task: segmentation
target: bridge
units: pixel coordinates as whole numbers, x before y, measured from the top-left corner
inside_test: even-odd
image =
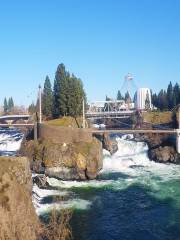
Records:
[[[129,129],[105,130],[91,130],[92,134],[101,134],[110,133],[110,134],[114,133],[131,134],[139,133],[146,134],[144,133],[161,134],[175,134],[176,136],[176,149],[179,154],[180,154],[180,105],[179,105],[175,107],[176,110],[176,107],[178,111],[177,114],[178,124],[178,128],[176,129]]]
[[[179,133],[180,135],[180,129],[165,129],[167,130],[161,129],[115,129],[117,130],[114,129],[110,130],[91,130],[92,134],[99,134],[112,133],[110,134],[114,133],[131,134],[140,133],[145,134],[145,133],[162,134],[175,134]]]
[[[7,125],[7,126],[11,125],[15,126],[17,125],[19,126],[24,125],[28,125],[31,123],[27,123],[30,121],[31,115],[25,114],[23,115],[10,115],[0,116],[0,126],[4,126]],[[21,122],[22,123],[17,123],[17,122]]]
[[[111,100],[109,101],[97,101],[89,103],[88,103],[87,107],[87,111],[85,113],[85,117],[88,119],[92,119],[119,118],[128,118],[135,112],[134,107],[132,103],[127,104],[124,100]]]

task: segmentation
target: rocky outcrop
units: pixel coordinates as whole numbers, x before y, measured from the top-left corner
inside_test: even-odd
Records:
[[[177,153],[175,146],[175,139],[172,139],[172,137],[167,135],[153,134],[148,134],[144,135],[136,135],[136,140],[144,141],[147,142],[149,148],[148,151],[148,155],[150,159],[157,162],[168,163],[180,164],[180,154]]]
[[[111,155],[115,153],[118,149],[118,144],[115,138],[111,138],[109,134],[95,134],[95,137],[101,141],[102,142],[102,146],[104,150],[105,149],[110,152]]]
[[[0,157],[0,217],[0,240],[30,240],[28,239],[35,240],[39,234],[40,228],[39,229],[40,224],[34,208],[32,204],[32,200],[31,193],[32,190],[31,175],[28,158],[21,157],[23,158],[11,157]]]
[[[157,162],[161,162],[166,163],[168,162],[173,163],[180,164],[180,156],[172,146],[165,146],[163,147],[161,146],[154,149],[150,149],[149,151],[149,154],[148,154],[151,160],[153,160]]]
[[[93,138],[91,142],[87,142],[65,143],[56,143],[50,140],[34,141],[28,141],[23,143],[21,149],[21,154],[29,157],[31,164],[31,169],[36,172],[40,173],[44,173],[48,176],[66,180],[76,180],[95,179],[102,166],[102,145],[100,141],[95,138]]]

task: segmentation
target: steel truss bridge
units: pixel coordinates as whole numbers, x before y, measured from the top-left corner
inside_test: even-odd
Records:
[[[126,102],[122,100],[112,100],[108,101],[98,101],[89,103],[86,111],[85,116],[87,119],[95,119],[112,118],[128,118],[135,112],[134,107],[132,103],[128,104],[124,103]]]

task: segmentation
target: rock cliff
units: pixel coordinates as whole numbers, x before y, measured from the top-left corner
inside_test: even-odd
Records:
[[[157,162],[168,163],[180,164],[180,154],[177,153],[175,146],[175,139],[172,139],[172,137],[164,135],[156,134],[151,134],[147,135],[138,135],[137,139],[143,141],[147,142],[148,146],[149,146],[148,155],[150,159]]]
[[[39,229],[40,224],[35,212],[32,202],[31,192],[32,190],[31,175],[28,158],[21,157],[23,158],[9,157],[0,157],[0,217],[0,239],[3,240],[35,240],[39,234]]]

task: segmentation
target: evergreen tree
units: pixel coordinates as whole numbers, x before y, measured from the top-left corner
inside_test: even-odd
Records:
[[[152,102],[153,106],[158,108],[158,97],[156,93],[155,93],[153,94],[152,95]]]
[[[42,106],[42,111],[45,116],[51,116],[52,114],[53,98],[52,93],[52,89],[50,80],[48,76],[47,75],[44,83],[44,85],[42,103],[43,103]]]
[[[53,113],[54,117],[58,117],[61,115],[66,115],[67,111],[67,75],[68,75],[65,69],[65,68],[64,64],[60,64],[57,69],[55,77],[54,86],[53,103]]]
[[[167,97],[168,105],[168,109],[172,109],[173,107],[173,87],[171,82],[170,82],[167,89]]]
[[[128,90],[125,94],[125,101],[126,103],[130,103],[131,102],[131,98],[129,93]]]
[[[158,108],[163,111],[163,110],[167,110],[168,108],[167,94],[165,90],[162,89],[159,93],[158,96]]]
[[[67,107],[67,114],[76,118],[76,117],[81,115],[82,113],[82,107],[83,99],[86,100],[85,91],[84,93],[83,85],[81,79],[76,78],[73,74],[71,78],[70,76],[68,79],[68,84]]]
[[[178,83],[176,83],[173,89],[173,106],[177,106],[180,102],[180,88]]]
[[[10,113],[13,109],[14,107],[14,102],[12,97],[11,96],[8,100],[8,110]]]
[[[71,76],[69,72],[67,71],[66,70],[64,65],[60,64],[57,69],[55,77],[54,85],[53,98],[53,115],[54,117],[65,116],[70,116],[77,117],[77,116],[82,114],[82,104],[83,98],[86,99],[85,90],[84,92],[82,81],[79,79],[74,75]]]
[[[148,92],[147,90],[146,96],[145,105],[145,109],[148,110],[150,109],[150,97]]]
[[[117,100],[123,100],[123,97],[119,89],[117,95]]]
[[[4,113],[7,113],[8,111],[8,105],[6,97],[4,100],[4,104],[3,109],[4,107]]]
[[[35,114],[33,113],[37,112],[37,108],[35,104],[33,103],[31,103],[28,108],[28,112],[31,114]]]

